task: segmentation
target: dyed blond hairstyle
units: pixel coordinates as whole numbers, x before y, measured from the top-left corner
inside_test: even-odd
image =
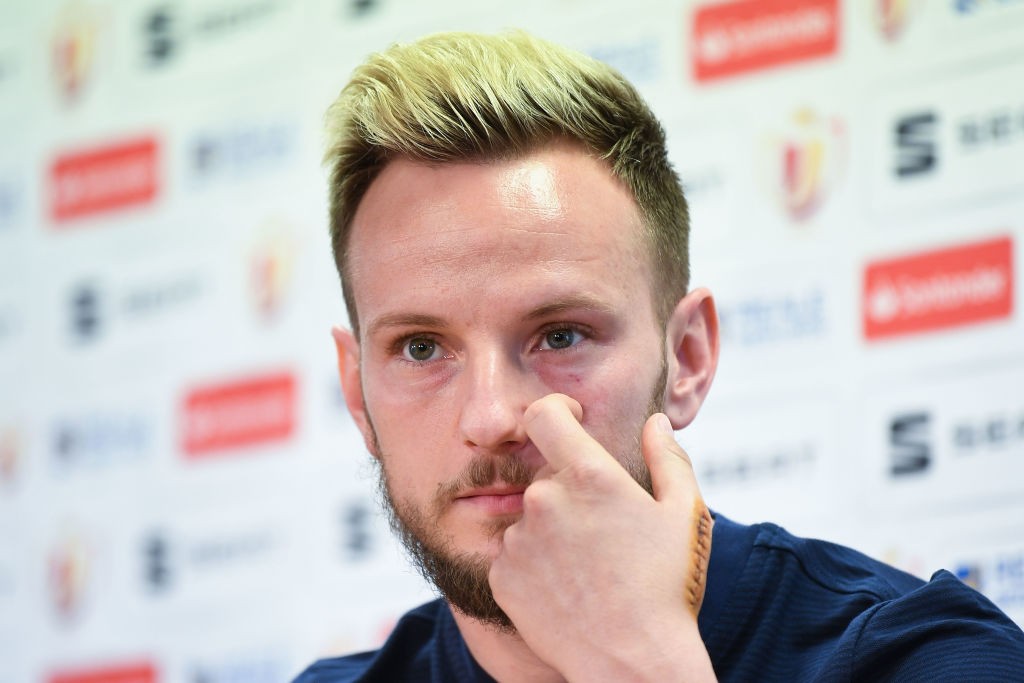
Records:
[[[688,287],[688,209],[679,180],[668,161],[663,129],[634,87],[612,68],[589,57],[518,31],[494,36],[464,33],[435,34],[410,44],[399,44],[372,56],[358,68],[326,114],[328,143],[324,161],[329,170],[329,203],[332,246],[351,324],[358,338],[359,331],[356,306],[347,267],[350,226],[357,207],[373,180],[390,160],[401,157],[431,163],[515,159],[556,140],[572,140],[608,163],[610,172],[631,190],[642,215],[655,271],[650,281],[657,315],[663,323]]]

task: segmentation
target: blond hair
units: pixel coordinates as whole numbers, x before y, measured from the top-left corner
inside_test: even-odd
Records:
[[[559,138],[574,141],[609,164],[611,173],[629,188],[641,209],[655,272],[651,282],[656,314],[663,323],[688,287],[688,209],[679,180],[668,161],[664,131],[634,87],[609,65],[519,31],[496,35],[449,33],[432,35],[410,44],[398,44],[372,56],[358,68],[326,114],[328,142],[324,160],[329,169],[329,205],[332,246],[353,331],[358,335],[358,318],[347,268],[348,233],[357,207],[372,181],[390,160],[400,157],[431,163],[517,158]]]

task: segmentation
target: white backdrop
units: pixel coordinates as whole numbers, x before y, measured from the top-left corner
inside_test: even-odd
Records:
[[[757,0],[738,2],[531,0],[518,3],[392,0],[80,0],[0,5],[0,683],[284,682],[314,658],[377,645],[400,612],[432,595],[406,563],[377,512],[372,468],[339,395],[329,328],[345,318],[327,239],[321,124],[323,112],[359,61],[371,51],[436,30],[525,27],[614,64],[639,86],[662,119],[692,203],[694,282],[716,292],[724,335],[721,369],[704,412],[679,438],[692,455],[711,506],[740,521],[776,520],[796,532],[844,542],[925,577],[940,566],[950,568],[1024,623],[1024,324],[1019,313],[1020,242],[1024,232],[1024,0]]]

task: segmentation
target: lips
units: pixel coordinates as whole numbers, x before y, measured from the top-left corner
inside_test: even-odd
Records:
[[[469,490],[456,499],[456,504],[468,505],[488,514],[500,515],[517,514],[522,513],[522,502],[524,487],[495,486]]]

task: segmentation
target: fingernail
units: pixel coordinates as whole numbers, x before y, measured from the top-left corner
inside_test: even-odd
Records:
[[[658,413],[655,419],[657,428],[660,433],[668,435],[673,435],[674,431],[670,422],[666,415],[662,413]]]

